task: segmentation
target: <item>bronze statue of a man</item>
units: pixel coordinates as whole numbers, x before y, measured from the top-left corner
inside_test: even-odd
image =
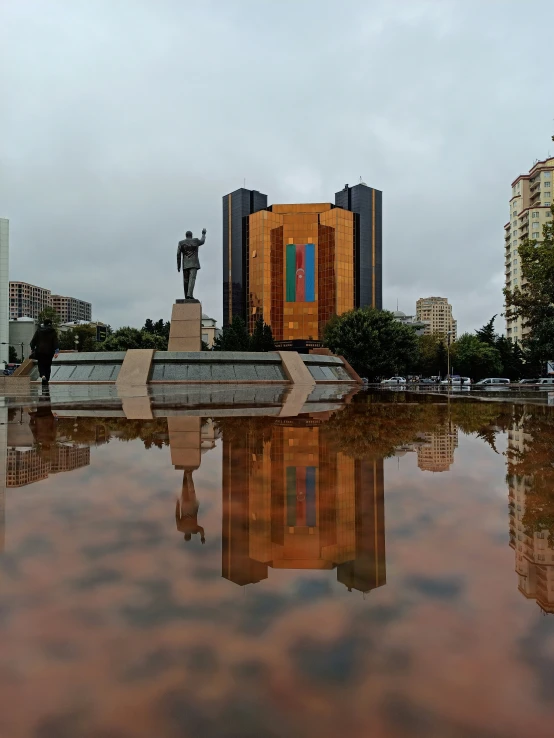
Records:
[[[205,238],[206,230],[204,227],[201,239],[193,238],[192,231],[187,231],[185,239],[178,242],[177,257],[177,266],[178,272],[183,270],[183,278],[184,294],[186,299],[194,299],[193,294],[197,272],[200,268],[200,264],[198,256],[198,250],[201,245],[205,243]]]

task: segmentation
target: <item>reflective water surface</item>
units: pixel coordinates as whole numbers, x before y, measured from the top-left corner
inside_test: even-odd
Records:
[[[337,411],[295,416],[205,417],[177,413],[144,421],[53,412],[47,401],[27,408],[0,408],[0,478],[6,482],[0,490],[0,735],[12,738],[244,737],[411,736],[431,738],[553,736],[554,712],[554,417],[552,407],[379,393],[361,394]]]

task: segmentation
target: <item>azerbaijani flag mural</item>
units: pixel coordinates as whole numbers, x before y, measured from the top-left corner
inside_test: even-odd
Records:
[[[287,526],[292,527],[316,527],[316,467],[299,467],[286,467]]]
[[[315,302],[315,248],[314,244],[287,244],[286,249],[286,302]]]

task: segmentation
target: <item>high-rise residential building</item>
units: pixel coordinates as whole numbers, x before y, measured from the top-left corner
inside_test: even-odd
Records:
[[[448,302],[448,298],[433,296],[418,299],[416,305],[416,320],[425,323],[424,335],[437,335],[447,339],[449,333],[451,341],[455,341],[457,337],[457,321],[453,319],[451,306]]]
[[[301,204],[267,205],[267,196],[259,192],[241,189],[223,197],[223,273],[224,325],[228,325],[236,315],[242,316],[251,332],[259,318],[270,324],[275,340],[303,342],[320,339],[325,323],[333,316],[357,307],[371,306],[382,309],[382,193],[361,183],[351,187],[347,186],[335,195],[335,202]]]
[[[23,317],[30,317],[36,320],[41,312],[47,307],[53,307],[59,315],[62,323],[74,322],[78,320],[87,321],[92,320],[92,304],[76,298],[52,294],[50,290],[24,282],[10,281],[9,286],[9,311],[11,321]]]
[[[9,251],[9,220],[4,218],[0,218],[0,363],[7,363],[9,360]]]
[[[509,220],[505,225],[505,286],[512,291],[516,286],[524,290],[526,282],[522,279],[518,248],[524,239],[542,240],[544,223],[552,218],[551,207],[553,202],[554,178],[554,157],[536,162],[527,174],[521,175],[513,181],[509,209]],[[521,341],[529,332],[520,318],[511,317],[508,310],[506,318],[506,331],[509,338]]]
[[[15,320],[21,317],[29,317],[36,320],[41,311],[45,308],[51,305],[50,299],[51,295],[50,290],[24,282],[10,281],[9,288],[10,320]]]
[[[76,298],[59,295],[51,295],[51,306],[59,315],[62,323],[66,323],[76,321],[91,321],[92,317],[92,304]]]

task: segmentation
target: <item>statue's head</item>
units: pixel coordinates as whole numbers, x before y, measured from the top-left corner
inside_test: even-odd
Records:
[[[192,238],[193,235],[191,231],[187,231],[186,234],[186,238]]]

